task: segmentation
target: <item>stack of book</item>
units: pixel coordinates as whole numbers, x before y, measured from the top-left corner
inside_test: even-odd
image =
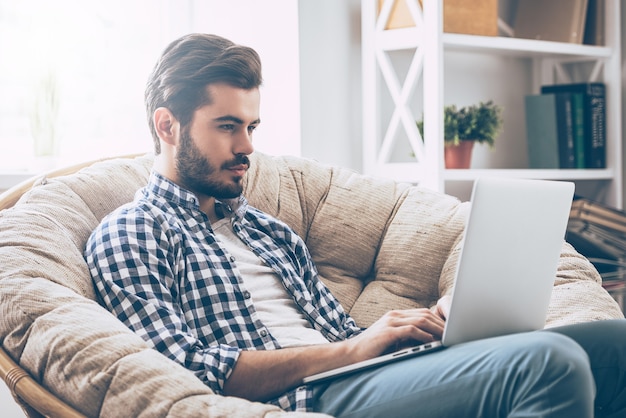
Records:
[[[525,97],[525,108],[527,143],[530,168],[569,169],[600,169],[606,167],[606,88],[604,83],[598,82],[549,85],[542,86],[540,95],[529,95]]]
[[[626,212],[583,197],[576,196],[571,207],[566,239],[571,244],[582,254],[588,258],[595,266],[603,277],[603,286],[612,292],[626,288]]]

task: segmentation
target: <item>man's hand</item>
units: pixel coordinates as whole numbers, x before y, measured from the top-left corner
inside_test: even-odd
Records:
[[[370,359],[384,353],[422,342],[428,342],[441,339],[445,322],[443,313],[446,305],[444,300],[439,313],[439,308],[433,312],[428,308],[390,311],[362,333],[345,342],[351,344],[350,351],[352,362]]]
[[[439,299],[434,309],[435,313],[439,315],[442,319],[446,320],[449,316],[452,299],[451,295],[445,295]]]
[[[336,343],[263,351],[242,351],[234,369],[224,386],[224,394],[262,401],[270,399],[301,383],[303,377],[372,358],[385,353],[396,350],[408,345],[437,340],[442,338],[445,321],[450,309],[451,296],[443,296],[432,310],[428,308],[390,311],[359,335],[348,340]]]

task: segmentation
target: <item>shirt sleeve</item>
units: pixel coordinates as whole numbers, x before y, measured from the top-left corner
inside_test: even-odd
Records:
[[[125,324],[160,352],[190,370],[216,393],[222,394],[224,382],[230,375],[241,352],[239,348],[227,345],[206,346],[190,332],[179,303],[178,275],[184,273],[183,249],[179,231],[162,216],[150,216],[138,209],[133,209],[108,218],[94,231],[86,244],[85,255],[95,286],[105,306]]]

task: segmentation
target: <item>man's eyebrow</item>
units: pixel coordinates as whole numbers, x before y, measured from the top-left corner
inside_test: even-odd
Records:
[[[242,125],[244,122],[243,120],[237,117],[230,115],[226,115],[214,119],[215,122],[229,122]],[[255,120],[250,123],[253,125],[261,123],[260,122],[260,118]]]
[[[219,122],[232,122],[238,124],[243,124],[243,120],[234,116],[229,115],[225,115],[214,119],[214,121]]]

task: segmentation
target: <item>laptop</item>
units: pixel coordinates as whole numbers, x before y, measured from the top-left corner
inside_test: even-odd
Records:
[[[371,359],[306,377],[302,383],[311,384],[333,379],[387,363],[432,352],[460,343],[508,334],[538,330],[544,327],[560,255],[565,236],[575,185],[570,182],[483,177],[475,180],[472,192],[470,212],[463,238],[462,252],[459,257],[450,312],[445,325],[442,340],[418,345]]]

